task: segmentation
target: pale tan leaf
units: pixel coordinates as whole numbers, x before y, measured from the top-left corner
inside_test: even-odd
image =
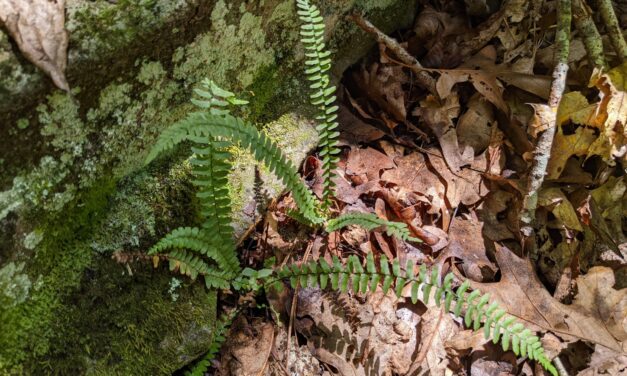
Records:
[[[65,29],[65,0],[0,0],[0,21],[11,35],[26,58],[49,75],[57,87],[69,92],[69,86],[65,76],[65,70],[67,62],[68,33]]]

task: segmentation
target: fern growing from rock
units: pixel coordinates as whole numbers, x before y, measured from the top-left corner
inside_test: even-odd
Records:
[[[490,301],[490,296],[477,291],[468,292],[470,285],[468,281],[453,289],[454,274],[446,274],[441,282],[437,270],[428,273],[424,264],[416,275],[414,264],[408,263],[403,270],[397,259],[391,263],[382,255],[377,268],[372,253],[368,254],[364,268],[357,256],[350,256],[345,265],[336,257],[330,265],[322,259],[300,265],[292,264],[276,270],[268,269],[256,270],[240,267],[231,225],[231,203],[228,187],[228,176],[231,169],[229,148],[234,145],[249,150],[257,161],[264,163],[284,184],[291,193],[298,208],[297,217],[308,225],[325,228],[328,233],[353,225],[360,226],[369,231],[381,229],[388,235],[407,241],[417,242],[405,224],[386,220],[370,213],[350,213],[334,218],[328,217],[333,197],[333,176],[339,155],[334,87],[329,84],[330,53],[326,52],[323,40],[324,24],[318,9],[306,0],[297,0],[299,15],[304,23],[300,31],[307,51],[306,72],[312,90],[311,99],[318,110],[321,156],[323,160],[323,196],[320,202],[302,181],[295,166],[289,161],[272,140],[249,123],[230,114],[229,108],[247,103],[207,79],[195,92],[197,96],[192,101],[201,110],[192,113],[163,132],[146,159],[148,163],[164,152],[184,142],[191,143],[193,183],[197,188],[203,222],[199,227],[181,227],[166,235],[149,250],[149,254],[167,254],[171,270],[176,270],[193,278],[203,276],[207,288],[231,289],[242,292],[258,292],[268,288],[280,288],[286,279],[294,286],[329,288],[345,292],[350,288],[357,293],[366,293],[381,288],[386,294],[393,286],[396,296],[401,297],[403,290],[409,288],[411,301],[434,299],[436,304],[464,319],[465,325],[476,330],[482,329],[485,336],[502,345],[504,350],[512,349],[516,354],[535,359],[555,376],[556,370],[546,356],[538,338],[495,303]],[[223,334],[229,320],[224,319],[217,324],[214,332],[215,340],[208,352],[192,372],[204,372],[224,339]]]

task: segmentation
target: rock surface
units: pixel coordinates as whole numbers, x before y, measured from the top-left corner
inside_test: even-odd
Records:
[[[145,375],[170,374],[206,351],[215,315],[216,293],[168,272],[164,267],[154,268],[143,252],[161,236],[179,225],[194,223],[196,206],[184,150],[176,151],[146,167],[142,160],[160,132],[192,108],[187,102],[192,88],[205,76],[230,90],[247,95],[251,103],[240,115],[261,125],[299,163],[315,145],[315,135],[307,111],[300,63],[304,55],[298,43],[298,26],[293,0],[242,1],[198,0],[103,1],[67,0],[67,26],[70,36],[67,73],[71,95],[55,89],[49,79],[19,55],[11,39],[0,31],[0,255],[0,374],[60,374]],[[343,19],[348,12],[361,11],[385,31],[410,24],[416,7],[415,1],[389,0],[334,0],[322,2],[337,76],[372,46],[372,40]],[[252,159],[241,152],[231,181],[236,213],[234,224],[240,234],[251,223]],[[270,195],[280,194],[281,186],[267,174],[263,175]]]

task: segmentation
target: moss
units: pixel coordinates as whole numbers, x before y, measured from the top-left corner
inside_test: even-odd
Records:
[[[91,227],[98,222],[107,204],[107,198],[114,188],[112,182],[103,181],[90,191],[84,194],[61,216],[50,217],[42,226],[42,231],[45,235],[44,239],[37,245],[34,259],[30,261],[25,270],[31,280],[37,280],[36,286],[33,290],[29,299],[14,307],[0,306],[0,320],[3,324],[3,329],[0,333],[0,369],[18,372],[24,367],[33,367],[33,371],[38,370],[40,357],[49,352],[51,339],[62,334],[58,332],[58,320],[63,316],[59,314],[64,308],[63,299],[78,286],[84,269],[91,263],[92,255],[82,242],[89,236]]]
[[[129,265],[132,275],[109,259],[100,259],[98,270],[84,276],[80,291],[76,293],[73,306],[69,306],[61,326],[70,332],[64,336],[55,338],[54,348],[59,350],[51,352],[49,359],[56,374],[116,375],[168,375],[205,351],[208,346],[216,315],[216,293],[205,290],[201,284],[188,284],[178,290],[178,299],[174,303],[169,295],[170,277],[166,270],[153,270],[151,265],[137,264]]]

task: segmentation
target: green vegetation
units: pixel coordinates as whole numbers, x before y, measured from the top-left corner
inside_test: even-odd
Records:
[[[330,67],[329,53],[323,43],[324,25],[318,9],[306,0],[296,0],[300,9],[299,14],[304,22],[301,34],[307,49],[308,79],[310,83],[312,104],[319,109],[320,154],[323,159],[323,202],[318,201],[302,181],[296,169],[281,152],[271,139],[250,124],[230,114],[229,107],[245,104],[230,92],[219,88],[214,82],[207,80],[195,91],[198,96],[191,101],[202,110],[190,114],[164,131],[148,156],[148,163],[164,152],[184,142],[189,142],[193,153],[192,168],[203,221],[201,227],[182,227],[172,231],[151,248],[149,254],[156,256],[165,252],[172,270],[176,270],[194,279],[203,275],[207,289],[230,289],[244,293],[259,293],[268,288],[282,289],[284,279],[289,279],[292,286],[316,286],[347,292],[349,283],[355,293],[373,291],[380,287],[386,292],[393,286],[396,295],[400,298],[405,287],[410,287],[412,303],[420,299],[428,303],[432,292],[436,303],[459,317],[463,316],[465,325],[479,331],[482,327],[485,337],[501,343],[504,350],[511,348],[517,354],[535,359],[555,376],[556,370],[544,353],[540,340],[495,302],[490,302],[490,296],[477,290],[468,292],[470,284],[467,280],[454,290],[453,284],[454,274],[447,274],[440,282],[440,272],[434,268],[429,274],[425,264],[421,265],[419,273],[415,274],[415,266],[410,260],[403,270],[397,259],[390,263],[385,256],[380,256],[378,268],[372,253],[368,254],[363,267],[360,258],[350,256],[345,265],[336,257],[331,266],[322,259],[302,264],[287,265],[279,269],[240,269],[230,221],[232,207],[228,191],[229,155],[227,150],[231,144],[249,150],[257,161],[261,162],[285,183],[299,209],[293,215],[304,223],[314,227],[323,227],[329,232],[351,225],[361,226],[368,230],[384,228],[389,235],[416,242],[405,224],[389,222],[369,213],[349,213],[337,218],[330,218],[328,212],[333,199],[332,182],[338,152],[333,90],[326,73]],[[215,328],[215,342],[191,373],[203,373],[223,340],[229,318],[219,321]]]

